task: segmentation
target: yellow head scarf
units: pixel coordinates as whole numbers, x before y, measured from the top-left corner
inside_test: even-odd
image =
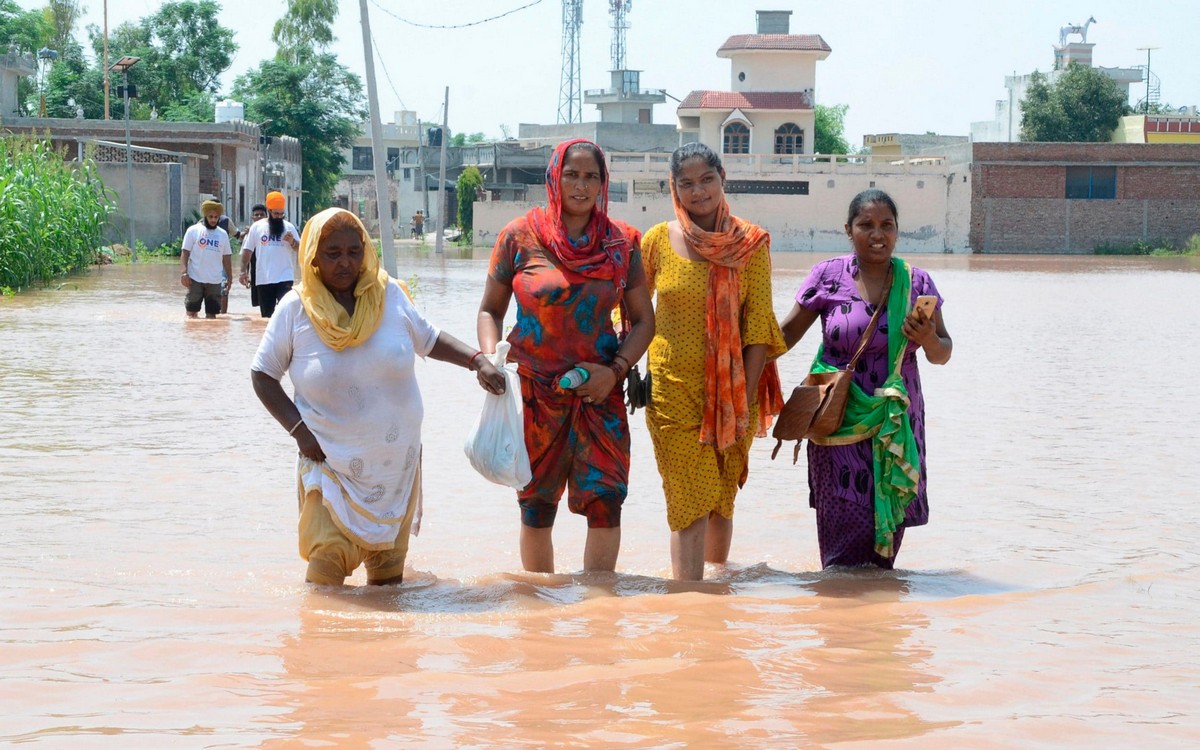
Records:
[[[312,217],[305,226],[302,234],[299,253],[301,277],[298,294],[314,328],[325,344],[336,351],[362,344],[376,331],[382,319],[388,284],[390,277],[380,266],[378,255],[361,221],[351,212],[338,208],[329,208]],[[321,280],[315,261],[321,239],[333,232],[349,228],[361,234],[364,252],[362,266],[354,293],[356,299],[355,310],[352,316],[337,302]]]

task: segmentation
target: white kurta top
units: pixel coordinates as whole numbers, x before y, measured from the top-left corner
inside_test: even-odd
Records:
[[[291,222],[284,220],[284,231],[282,235],[270,235],[269,219],[262,219],[252,224],[248,231],[242,246],[244,252],[250,250],[254,250],[255,274],[256,285],[263,285],[295,280],[294,266],[297,251],[292,249],[282,238],[288,235],[294,236],[298,243],[301,235]]]
[[[328,347],[314,330],[295,290],[284,296],[269,322],[251,367],[278,380],[289,371],[298,410],[327,457],[320,465],[300,455],[298,466],[303,493],[319,488],[328,508],[343,531],[366,549],[390,549],[407,510],[420,457],[423,406],[414,370],[415,355],[427,356],[435,344],[440,331],[425,319],[394,281],[388,285],[383,318],[378,330],[363,344],[337,352]]]

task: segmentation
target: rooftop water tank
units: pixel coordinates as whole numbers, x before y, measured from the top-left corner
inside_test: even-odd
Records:
[[[245,107],[243,103],[228,99],[217,102],[215,109],[215,123],[223,123],[244,120],[244,111]]]

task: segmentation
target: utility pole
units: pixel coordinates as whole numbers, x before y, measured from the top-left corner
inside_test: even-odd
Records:
[[[425,147],[426,143],[425,132],[425,127],[422,121],[418,118],[418,174],[420,181],[420,188],[422,196],[422,204],[426,221],[432,223],[430,211],[426,169],[425,168]]]
[[[435,254],[443,254],[444,228],[446,224],[443,217],[447,209],[446,188],[447,151],[449,134],[448,129],[448,105],[449,87],[446,85],[444,102],[439,171],[439,186],[438,190],[439,202],[439,209],[436,223]]]
[[[397,264],[393,230],[395,221],[391,211],[389,183],[386,174],[386,149],[383,144],[381,118],[379,112],[373,57],[373,49],[367,5],[367,0],[359,0],[364,50],[364,55],[370,117],[374,175],[376,186],[377,214],[380,226],[380,239],[384,267],[389,275],[396,278]]]
[[[103,9],[103,54],[104,76],[103,82],[104,96],[104,120],[110,120],[110,86],[109,67],[108,44],[107,0],[104,0]]]

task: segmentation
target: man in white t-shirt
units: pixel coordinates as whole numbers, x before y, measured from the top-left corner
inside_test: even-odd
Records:
[[[223,213],[223,206],[215,200],[205,200],[201,206],[202,220],[188,228],[184,237],[181,255],[181,284],[188,290],[185,299],[185,309],[189,318],[196,318],[203,302],[206,318],[214,319],[221,310],[221,299],[228,279],[232,278],[231,247],[228,234],[217,225]]]
[[[240,282],[245,285],[250,285],[251,268],[250,263],[254,263],[254,280],[259,308],[263,318],[270,318],[279,300],[291,290],[294,280],[294,266],[299,244],[300,234],[294,225],[285,219],[286,200],[282,193],[274,191],[266,195],[267,218],[255,222],[250,228],[242,245]]]

